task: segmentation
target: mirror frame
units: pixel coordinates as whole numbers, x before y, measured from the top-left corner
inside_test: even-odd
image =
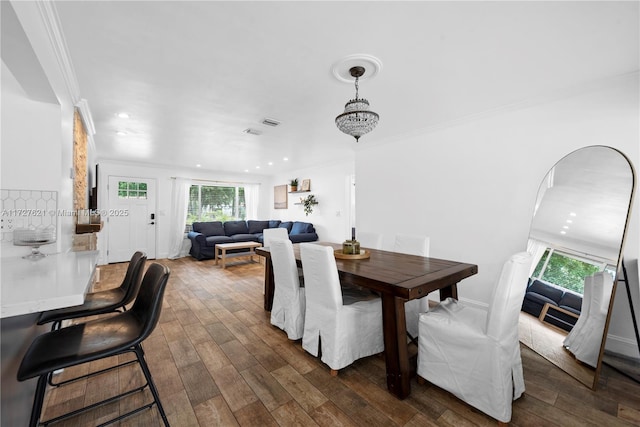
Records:
[[[634,166],[629,158],[621,151],[613,147],[602,145],[595,145],[578,148],[565,155],[552,166],[542,179],[536,197],[535,205],[538,205],[545,196],[540,196],[540,187],[545,184],[546,179],[554,168],[569,156],[579,151],[592,148],[606,148],[614,151],[626,161],[629,167],[631,174],[631,182],[629,199],[625,221],[620,242],[617,260],[616,271],[613,283],[612,291],[600,346],[598,360],[595,368],[591,368],[575,359],[575,363],[585,366],[585,369],[593,370],[593,375],[591,383],[586,379],[587,375],[580,375],[565,368],[556,359],[542,353],[538,350],[534,348],[531,349],[536,352],[555,365],[594,391],[597,386],[602,368],[603,359],[608,332],[621,268],[623,259],[624,248],[630,220],[634,200],[636,183],[636,174]],[[535,215],[535,207],[529,232],[529,237],[533,228],[533,219]]]

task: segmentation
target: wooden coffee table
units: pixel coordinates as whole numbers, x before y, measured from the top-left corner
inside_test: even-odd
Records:
[[[263,245],[257,242],[236,242],[234,243],[225,243],[216,245],[216,266],[218,263],[218,259],[222,260],[222,269],[226,268],[226,259],[233,257],[243,257],[250,256],[253,263],[253,255],[256,255],[254,249]],[[227,253],[228,250],[237,250],[240,249],[247,249],[246,251],[236,252]]]

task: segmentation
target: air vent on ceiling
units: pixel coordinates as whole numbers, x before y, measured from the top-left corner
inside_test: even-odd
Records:
[[[244,130],[243,133],[254,135],[261,135],[262,132],[258,130],[252,128],[248,128]]]
[[[263,118],[262,124],[269,126],[275,127],[279,125],[280,123],[281,122],[274,119],[269,118],[265,118],[264,120]]]

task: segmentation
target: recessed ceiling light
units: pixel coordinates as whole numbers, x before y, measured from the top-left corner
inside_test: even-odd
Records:
[[[574,212],[571,212],[569,215],[573,217],[575,217],[578,215]]]
[[[130,118],[130,115],[127,113],[125,112],[121,112],[116,115],[120,118],[122,118],[126,119]]]
[[[119,136],[123,136],[127,135],[127,133],[123,131],[118,131],[115,133]]]
[[[248,173],[250,171],[248,169],[244,169],[246,170],[244,171]]]
[[[260,169],[260,166],[257,166],[254,168],[259,169]]]
[[[196,164],[196,167],[199,168],[201,167],[201,164]]]
[[[560,234],[564,234],[562,235],[566,234],[566,231],[560,231]]]
[[[289,160],[286,156],[285,158],[284,156],[283,161],[288,161]]]
[[[566,220],[567,223],[571,223],[574,222],[570,219]]]
[[[277,120],[269,118],[264,118],[261,123],[265,125],[275,127],[279,125],[280,125],[281,122]]]
[[[273,165],[273,162],[268,162],[268,165],[271,166]]]
[[[243,129],[243,133],[254,135],[260,135],[263,133],[260,131],[252,128],[248,128],[244,130]]]
[[[563,229],[569,229],[569,226],[565,226],[567,225],[563,226]]]

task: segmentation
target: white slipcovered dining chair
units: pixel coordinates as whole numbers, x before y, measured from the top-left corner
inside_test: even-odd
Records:
[[[271,228],[263,230],[263,247],[269,247],[271,243],[270,243],[272,239],[289,239],[288,232],[286,228],[279,227],[277,228]],[[304,278],[302,268],[298,268],[298,274],[300,285],[303,286]]]
[[[429,255],[430,238],[426,236],[398,234],[395,238],[394,247],[394,251],[396,252],[419,256],[428,257]],[[418,326],[419,314],[429,310],[428,296],[408,301],[405,304],[406,328],[412,342],[418,335]]]
[[[613,288],[613,279],[611,275],[605,272],[598,272],[593,275],[591,302],[588,315],[583,326],[580,330],[578,335],[572,345],[569,349],[578,360],[595,368],[599,357],[610,300]]]
[[[269,243],[274,276],[274,295],[270,318],[271,324],[285,331],[289,339],[294,340],[302,338],[304,329],[305,297],[305,288],[300,287],[298,270],[293,250],[292,242],[288,238],[282,239],[272,238]]]
[[[277,227],[279,228],[268,228],[263,230],[263,247],[270,247],[271,239],[288,239],[288,233],[286,228]]]
[[[518,321],[521,304],[525,293],[532,257],[526,251],[514,255],[504,264],[499,280],[493,290],[488,311],[469,306],[449,298],[428,312],[420,315],[419,329],[418,376],[448,391],[465,402],[501,422],[510,422],[513,402],[524,392],[524,383],[518,333]]]
[[[580,314],[575,324],[563,342],[563,346],[570,350],[578,343],[581,335],[584,334],[584,326],[588,317],[592,300],[593,284],[593,276],[586,276],[584,280],[583,295]]]
[[[336,264],[332,247],[309,243],[301,243],[300,250],[305,277],[306,312],[302,345],[305,350],[316,357],[321,353],[321,360],[330,367],[332,375],[337,375],[338,370],[352,364],[355,360],[382,352],[384,349],[382,315],[382,306],[380,297],[366,290],[360,293],[350,289],[349,295],[343,295],[341,288]]]
[[[359,232],[357,238],[360,244],[360,248],[375,249],[377,250],[382,249],[382,241],[383,237],[381,233],[369,232]]]
[[[394,251],[401,253],[427,257],[429,256],[430,237],[419,235],[398,234],[395,236],[394,247]]]

